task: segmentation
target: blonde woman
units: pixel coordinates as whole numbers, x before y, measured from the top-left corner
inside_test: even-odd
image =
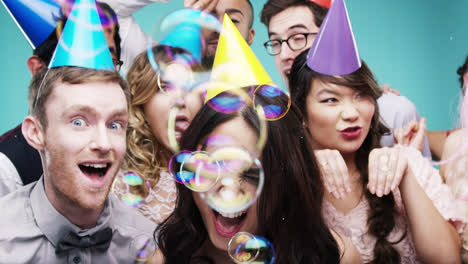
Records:
[[[187,54],[185,50],[162,45],[158,45],[153,48],[150,54],[154,55],[154,62],[150,62],[146,51],[137,56],[127,75],[131,96],[128,131],[127,132],[127,151],[123,171],[135,173],[141,177],[143,183],[137,187],[126,184],[121,175],[114,185],[114,191],[125,203],[126,195],[141,195],[141,202],[128,201],[132,206],[137,207],[140,212],[151,220],[159,224],[173,211],[176,198],[176,188],[172,177],[167,170],[172,153],[168,136],[168,125],[169,113],[174,106],[178,108],[175,125],[175,136],[178,140],[202,105],[202,92],[195,92],[185,93],[181,86],[186,78],[201,70],[201,66],[197,63],[189,63],[184,59],[177,59]],[[155,70],[155,65],[159,66],[159,70]]]

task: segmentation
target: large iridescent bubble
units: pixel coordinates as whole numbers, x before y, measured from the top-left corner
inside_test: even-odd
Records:
[[[208,44],[212,35],[217,38],[222,27],[219,21],[213,15],[200,11],[189,9],[182,9],[170,13],[154,26],[152,31],[151,38],[148,42],[148,46],[147,53],[154,70],[160,75],[165,76],[166,66],[157,62],[153,47],[155,45],[164,45],[169,47],[182,49],[186,51],[184,55],[178,54],[174,54],[169,48],[167,52],[168,57],[173,58],[173,61],[178,60],[183,60],[188,66],[197,63],[202,65],[207,57],[211,56],[208,51]],[[194,75],[191,83],[184,83],[183,88],[189,92],[192,88],[198,84],[208,80],[209,74],[200,72]],[[184,74],[179,74],[178,78],[184,78]]]
[[[287,114],[291,105],[291,100],[289,94],[285,91],[273,85],[260,85],[255,88],[253,95],[253,99],[255,106],[262,106],[266,119],[270,121],[278,120]]]
[[[182,154],[182,159],[180,154],[176,156],[179,158],[180,165],[179,169],[175,172],[178,177],[175,178],[179,183],[183,183],[188,188],[196,192],[204,192],[210,190],[217,182],[221,173],[220,169],[221,169],[220,165],[210,157],[209,153],[202,151],[196,151],[189,154]]]
[[[201,198],[213,209],[219,213],[232,214],[246,211],[257,199],[261,193],[264,182],[264,176],[262,164],[256,157],[257,153],[250,153],[238,145],[235,138],[225,135],[218,135],[214,134],[207,138],[203,145],[205,149],[210,149],[210,152],[202,151],[182,151],[174,155],[169,162],[169,169],[174,178],[178,183],[183,184],[192,191],[198,192]]]
[[[231,214],[246,211],[257,199],[261,193],[264,182],[264,175],[261,163],[257,158],[253,157],[246,151],[240,148],[234,147],[223,147],[210,154],[211,162],[219,163],[219,178],[216,184],[206,192],[200,192],[200,197],[204,199],[209,206],[219,213]]]
[[[138,208],[145,204],[147,200],[151,187],[151,181],[143,179],[140,175],[134,172],[126,172],[124,173],[119,173],[116,177],[113,184],[113,188],[117,195],[120,200],[127,206],[133,208]]]

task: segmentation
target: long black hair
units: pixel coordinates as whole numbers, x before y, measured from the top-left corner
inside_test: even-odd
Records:
[[[275,250],[275,263],[339,263],[340,257],[338,245],[321,215],[324,187],[319,174],[319,170],[314,155],[307,150],[308,138],[302,125],[302,117],[294,103],[289,112],[280,120],[268,122],[268,139],[261,155],[265,176],[264,187],[257,204],[258,224],[259,229],[256,234],[263,236],[271,242]],[[178,197],[175,209],[171,216],[158,227],[155,232],[155,237],[167,263],[192,263],[195,254],[206,240],[209,239],[199,211],[192,197],[191,190],[177,183]],[[194,150],[203,139],[219,125],[240,115],[255,131],[259,132],[259,122],[255,111],[249,107],[237,114],[226,114],[214,111],[209,105],[204,105],[182,137],[180,144],[182,149]],[[197,264],[201,259],[197,258]]]
[[[294,61],[289,79],[291,95],[292,99],[302,111],[303,116],[307,119],[307,104],[306,98],[312,88],[314,80],[318,80],[324,83],[330,83],[349,87],[364,94],[372,98],[375,108],[375,112],[371,122],[370,130],[363,143],[356,153],[355,163],[361,176],[361,181],[366,198],[369,203],[370,207],[368,214],[368,219],[369,233],[377,239],[374,249],[374,259],[372,263],[401,263],[400,253],[391,245],[400,242],[406,235],[406,231],[398,242],[388,242],[387,237],[395,226],[395,215],[397,214],[393,194],[387,195],[380,198],[370,193],[366,188],[368,181],[368,158],[372,149],[380,147],[380,139],[382,135],[388,133],[389,129],[380,122],[380,117],[377,102],[377,98],[381,96],[381,92],[377,83],[371,71],[363,60],[361,68],[351,74],[340,76],[333,76],[321,74],[314,71],[307,67],[306,63],[308,50],[304,50]]]

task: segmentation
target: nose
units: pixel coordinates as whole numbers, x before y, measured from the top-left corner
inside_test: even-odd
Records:
[[[345,103],[343,109],[341,113],[342,118],[347,121],[354,121],[358,119],[359,117],[359,112],[356,104],[352,102],[347,102],[349,103]]]
[[[186,106],[185,101],[185,99],[186,95],[182,94],[181,94],[177,96],[175,100],[173,105],[179,108],[184,108]]]
[[[94,133],[93,136],[91,143],[91,148],[93,151],[97,151],[103,154],[108,153],[111,149],[111,140],[110,140],[107,128],[105,125],[104,125],[97,127],[97,128]]]
[[[295,52],[289,48],[288,44],[285,42],[284,41],[281,45],[281,51],[279,55],[282,61],[283,60],[294,59],[294,56]]]
[[[241,180],[237,177],[227,176],[228,177],[223,177],[220,182],[220,184],[217,189],[217,192],[220,198],[225,202],[230,202],[236,198],[241,194],[241,188],[239,180]]]

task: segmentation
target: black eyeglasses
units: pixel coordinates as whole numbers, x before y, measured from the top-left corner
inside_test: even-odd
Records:
[[[286,42],[289,48],[294,51],[300,50],[307,46],[307,42],[308,36],[313,35],[317,35],[317,32],[313,33],[300,33],[294,34],[290,36],[286,39],[270,40],[264,43],[267,53],[273,56],[277,55],[281,53],[281,49],[283,42]]]
[[[120,71],[121,66],[123,65],[123,61],[116,59],[112,59],[114,66],[117,71]]]

